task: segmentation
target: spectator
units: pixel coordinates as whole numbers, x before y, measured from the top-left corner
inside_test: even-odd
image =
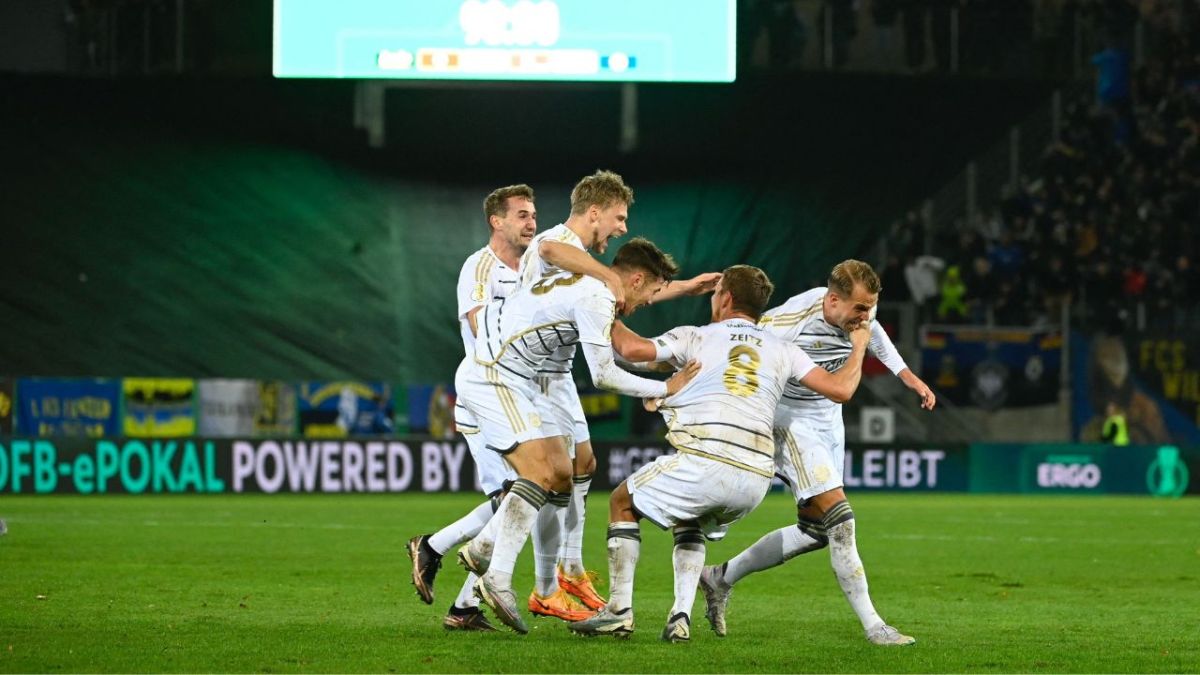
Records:
[[[1120,447],[1129,445],[1129,436],[1127,423],[1123,412],[1115,402],[1109,402],[1106,409],[1107,416],[1103,423],[1102,440],[1115,446]]]
[[[967,316],[966,294],[968,289],[961,278],[959,266],[952,265],[947,268],[942,280],[940,290],[940,300],[937,312],[938,320],[943,322],[958,323],[966,320]]]

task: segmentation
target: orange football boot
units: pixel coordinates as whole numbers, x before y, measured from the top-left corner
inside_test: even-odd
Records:
[[[529,611],[536,616],[548,616],[558,618],[570,622],[581,621],[592,617],[596,613],[584,607],[578,603],[561,588],[549,596],[541,596],[534,592],[529,596],[528,607]]]
[[[592,610],[598,611],[606,605],[606,601],[595,589],[593,583],[598,577],[595,572],[589,571],[578,577],[566,575],[560,564],[557,568],[557,579],[560,589],[579,599],[585,606]]]

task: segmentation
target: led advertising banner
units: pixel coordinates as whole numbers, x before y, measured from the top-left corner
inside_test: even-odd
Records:
[[[642,82],[732,82],[735,77],[736,0],[336,0],[274,0],[273,74],[281,78],[346,78],[422,80],[512,80]]]

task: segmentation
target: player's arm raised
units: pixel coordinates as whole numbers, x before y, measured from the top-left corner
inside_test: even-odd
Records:
[[[721,274],[717,272],[702,273],[688,280],[674,280],[653,297],[653,303],[658,303],[679,297],[700,295],[714,291],[717,284],[720,280]]]
[[[808,356],[799,347],[795,349],[812,366],[799,380],[805,386],[837,403],[846,403],[851,399],[861,379],[863,361],[870,332],[864,324],[848,332],[852,345],[852,351],[844,364],[834,373],[830,373],[812,363]]]
[[[538,253],[543,260],[552,265],[575,274],[583,274],[597,279],[604,283],[616,300],[618,310],[624,306],[624,289],[619,276],[611,269],[582,249],[560,242],[547,240],[540,243]]]

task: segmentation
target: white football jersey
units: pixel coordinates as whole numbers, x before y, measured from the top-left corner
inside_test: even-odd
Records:
[[[694,359],[702,365],[698,375],[681,390],[667,399],[662,409],[668,428],[667,440],[680,451],[700,455],[769,477],[774,475],[774,445],[772,429],[776,408],[790,378],[799,381],[817,366],[804,352],[746,319],[732,319],[700,327],[685,326],[674,329],[654,339],[657,345],[670,351],[670,361],[679,366]]]
[[[521,287],[506,299],[493,301],[477,314],[478,336],[475,346],[475,360],[482,365],[493,365],[507,373],[528,379],[545,369],[548,359],[565,347],[573,348],[580,342],[611,348],[611,332],[615,311],[615,298],[602,282],[584,275],[561,272],[541,279],[529,287]]]
[[[542,278],[560,272],[565,271],[545,261],[540,254],[540,244],[544,241],[555,241],[567,244],[586,251],[582,241],[578,236],[564,224],[560,224],[536,235],[520,260],[520,286],[525,287],[532,285]]]
[[[461,268],[457,285],[457,298],[458,316],[465,354],[473,355],[475,339],[466,316],[473,309],[493,301],[508,297],[518,286],[518,273],[504,264],[489,246],[485,246],[468,257]]]
[[[819,366],[830,372],[838,370],[847,360],[852,350],[851,341],[843,329],[825,322],[822,309],[823,301],[828,289],[824,287],[817,287],[792,297],[783,304],[764,313],[758,324],[769,332],[799,347]],[[840,405],[806,387],[795,378],[787,383],[781,403],[798,412],[828,413]],[[894,373],[898,373],[907,367],[879,322],[873,321],[870,326],[871,336],[867,348]]]
[[[540,244],[544,241],[555,241],[567,244],[586,251],[581,239],[564,224],[560,224],[535,236],[529,247],[523,255],[520,262],[519,283],[521,287],[532,286],[540,280],[565,271],[545,261],[540,254]],[[576,352],[576,347],[572,344],[560,348],[558,352],[546,358],[539,371],[541,375],[552,377],[570,377],[572,365]]]

